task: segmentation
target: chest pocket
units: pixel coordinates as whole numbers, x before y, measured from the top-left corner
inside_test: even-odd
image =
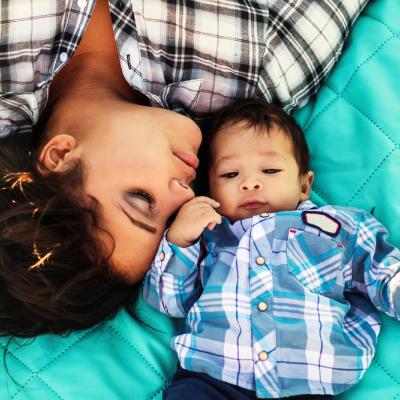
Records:
[[[343,283],[341,267],[342,267],[343,247],[330,238],[317,236],[317,235],[302,231],[297,231],[289,230],[293,233],[289,237],[287,245],[287,260],[289,272],[305,287],[311,291],[319,294],[336,292]]]

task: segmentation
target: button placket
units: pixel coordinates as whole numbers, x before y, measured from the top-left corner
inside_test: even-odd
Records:
[[[264,361],[268,360],[268,356],[269,357],[267,352],[265,351],[261,351],[258,355],[258,357],[260,361]]]
[[[66,52],[62,52],[59,57],[60,61],[64,63],[65,62],[66,62],[68,58],[68,54]]]
[[[257,308],[260,312],[264,312],[268,310],[268,304],[266,302],[262,301],[261,301],[257,304]]]
[[[261,256],[257,256],[255,260],[256,264],[260,266],[265,264],[265,258]]]

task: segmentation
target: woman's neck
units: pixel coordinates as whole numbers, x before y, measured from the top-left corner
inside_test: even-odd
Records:
[[[123,98],[128,101],[137,102],[141,102],[141,95],[130,87],[123,76],[118,58],[114,57],[113,53],[95,52],[86,52],[88,53],[75,54],[70,61],[56,77],[51,84],[48,104],[49,108],[54,108],[55,104],[67,103],[85,100],[89,101],[100,96],[115,96]]]
[[[50,122],[53,128],[61,129],[66,126],[70,126],[80,117],[80,111],[90,106],[98,105],[98,112],[101,112],[101,104],[109,104],[110,100],[122,100],[140,104],[148,104],[147,98],[139,92],[132,89],[123,76],[119,60],[119,56],[113,32],[111,18],[107,0],[97,0],[93,13],[79,45],[75,53],[68,62],[54,78],[51,84],[49,98],[43,116],[45,120]]]

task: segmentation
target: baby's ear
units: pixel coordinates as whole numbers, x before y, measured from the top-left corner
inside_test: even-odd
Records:
[[[301,175],[300,182],[300,191],[301,189],[300,196],[300,201],[304,201],[309,199],[311,190],[311,188],[314,178],[314,173],[313,171],[309,171],[302,176]]]

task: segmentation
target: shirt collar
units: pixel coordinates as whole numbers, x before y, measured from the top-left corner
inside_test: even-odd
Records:
[[[253,217],[231,223],[226,217],[222,217],[222,225],[226,225],[233,234],[239,238],[242,237],[243,233],[247,231],[251,227],[253,223]],[[296,210],[303,211],[319,208],[310,200],[307,200],[300,203],[299,204]],[[226,230],[221,226],[217,230],[221,229]]]
[[[318,207],[310,200],[306,200],[298,204],[297,210],[303,211],[304,210],[316,209]]]

